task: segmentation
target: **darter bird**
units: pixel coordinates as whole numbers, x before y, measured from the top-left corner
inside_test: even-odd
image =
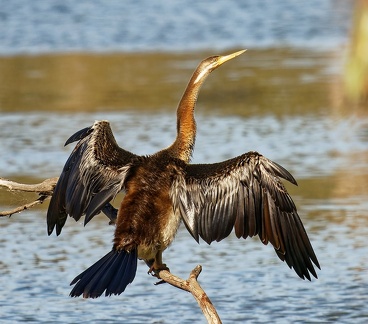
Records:
[[[279,179],[284,179],[296,185],[296,181],[286,169],[256,152],[249,152],[222,162],[210,164],[189,164],[194,147],[196,134],[194,110],[201,85],[210,73],[224,63],[242,54],[243,50],[224,56],[212,56],[202,61],[193,73],[177,108],[177,136],[172,145],[150,156],[139,156],[119,147],[114,137],[108,121],[96,121],[92,126],[81,130],[69,138],[65,145],[78,141],[64,167],[51,199],[47,215],[48,235],[56,228],[56,235],[60,234],[68,215],[77,221],[85,214],[85,225],[96,215],[102,211],[116,224],[112,250],[72,281],[73,288],[70,295],[94,298],[101,296],[105,292],[105,296],[121,294],[134,279],[137,266],[137,259],[144,259],[153,274],[167,268],[162,259],[162,253],[171,244],[182,220],[193,238],[198,242],[201,237],[207,244],[224,239],[234,230],[238,239],[258,235],[263,244],[272,243],[278,257],[297,273],[303,279],[311,280],[310,274],[317,278],[313,264],[320,268],[318,261],[292,199]],[[117,212],[109,203],[121,191],[126,192]]]

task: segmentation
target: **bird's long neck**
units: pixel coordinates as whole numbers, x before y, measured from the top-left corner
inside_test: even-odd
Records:
[[[179,103],[177,111],[177,136],[175,141],[169,148],[171,154],[180,159],[188,163],[189,162],[194,148],[196,133],[196,124],[194,116],[194,111],[199,91],[202,84],[210,72],[202,71],[199,66],[194,73],[189,82],[180,102]]]

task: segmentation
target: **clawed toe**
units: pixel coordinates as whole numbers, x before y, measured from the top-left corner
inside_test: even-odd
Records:
[[[153,263],[150,267],[147,273],[158,278],[161,278],[158,275],[160,271],[166,270],[170,272],[169,268],[165,265],[167,264],[161,264],[157,265],[156,263]]]
[[[157,282],[153,285],[158,285],[166,283],[164,280],[161,280]]]

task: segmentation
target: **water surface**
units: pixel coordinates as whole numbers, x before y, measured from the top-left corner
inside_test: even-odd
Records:
[[[195,66],[203,57],[246,47],[250,51],[212,73],[200,93],[197,111],[198,133],[193,162],[217,162],[255,149],[287,168],[298,181],[299,187],[286,184],[297,206],[322,267],[318,280],[304,281],[279,260],[270,246],[263,246],[257,238],[240,241],[233,236],[219,243],[198,245],[182,226],[172,246],[163,255],[173,273],[185,278],[197,264],[202,264],[203,272],[199,279],[218,311],[224,323],[242,322],[257,323],[366,323],[368,319],[368,251],[366,241],[368,234],[368,117],[366,107],[347,104],[344,98],[343,73],[353,1],[276,2],[272,1],[243,2],[233,1],[170,2],[164,6],[150,1],[123,2],[119,1],[16,1],[1,2],[0,11],[0,132],[1,149],[0,176],[27,183],[33,183],[59,174],[73,146],[62,147],[68,136],[99,119],[109,119],[119,145],[138,154],[149,154],[169,145],[175,137],[175,107]],[[24,322],[37,323],[122,323],[205,323],[193,297],[168,285],[153,286],[157,279],[148,276],[145,264],[139,263],[136,279],[121,296],[88,300],[69,298],[69,281],[110,250],[113,230],[102,214],[86,226],[69,219],[61,235],[48,237],[46,233],[46,202],[44,206],[0,220],[0,321],[6,323]],[[8,193],[2,190],[0,194],[0,209],[5,210],[35,198],[32,194]]]
[[[305,48],[324,49],[339,46],[345,43],[348,37],[351,23],[351,12],[355,1],[334,1],[324,0],[296,1],[288,0],[281,3],[269,0],[253,1],[232,1],[222,0],[214,2],[209,0],[199,1],[169,1],[153,2],[148,0],[126,1],[90,1],[82,0],[77,2],[68,0],[59,1],[38,1],[15,0],[1,1],[0,12],[0,54],[81,51],[105,52],[118,51],[183,51],[203,49],[220,49],[245,46],[249,48],[282,47],[291,45]]]
[[[222,242],[208,246],[202,242],[198,246],[182,226],[174,243],[163,255],[173,273],[185,277],[198,263],[203,265],[200,281],[215,305],[224,323],[239,322],[260,323],[264,322],[293,323],[315,322],[364,323],[368,320],[368,253],[365,239],[368,235],[367,200],[368,119],[366,110],[345,105],[340,95],[341,77],[337,68],[339,62],[334,53],[296,53],[288,51],[265,51],[230,64],[210,76],[200,96],[197,109],[198,135],[193,162],[215,162],[252,150],[257,150],[290,170],[299,182],[299,187],[289,186],[322,267],[318,280],[302,281],[278,259],[270,246],[263,246],[257,238],[240,241],[232,236]],[[60,237],[47,237],[45,220],[46,206],[0,220],[1,239],[0,286],[0,317],[5,322],[45,322],[68,323],[84,321],[112,323],[124,322],[131,323],[182,323],[205,322],[192,296],[167,285],[154,286],[155,279],[146,274],[147,267],[140,262],[136,279],[121,296],[94,300],[72,299],[68,297],[70,280],[110,250],[113,229],[101,214],[84,229],[81,222],[68,221]],[[7,91],[1,93],[3,111],[0,117],[0,135],[2,142],[1,176],[25,182],[35,182],[58,175],[72,147],[62,147],[65,140],[74,132],[93,123],[95,119],[110,119],[119,144],[138,154],[149,154],[170,144],[175,136],[175,105],[185,85],[181,74],[189,74],[195,65],[174,55],[163,61],[172,68],[165,71],[163,81],[159,81],[157,87],[163,87],[161,92],[135,97],[136,103],[109,99],[109,88],[93,81],[103,99],[91,107],[87,95],[76,96],[75,87],[65,88],[54,83],[50,68],[69,58],[49,58],[54,63],[36,64],[36,70],[42,71],[40,79],[30,82],[23,76],[24,83],[18,98]],[[1,209],[10,208],[35,196],[23,195],[21,199],[15,194],[2,191],[0,197]],[[112,72],[118,61],[105,56],[92,56],[91,60],[109,63]],[[62,94],[45,99],[40,84],[48,84],[48,89]],[[147,84],[152,76],[141,73],[132,83]],[[27,75],[30,66],[25,64],[23,69],[16,69],[15,75]],[[79,98],[80,110],[73,112],[74,98]],[[159,64],[161,58],[148,56],[145,60],[152,60]],[[26,109],[25,100],[29,100],[34,108]],[[106,74],[106,80],[113,79],[114,72]],[[273,64],[265,65],[267,55]],[[260,93],[255,95],[247,86]],[[167,80],[173,68],[176,72]],[[162,99],[164,103],[160,108],[158,102]],[[31,99],[23,97],[28,92]],[[11,110],[12,105],[20,110]]]

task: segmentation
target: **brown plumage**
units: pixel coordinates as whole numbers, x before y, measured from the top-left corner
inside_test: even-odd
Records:
[[[195,141],[196,129],[194,110],[200,87],[211,72],[225,62],[243,53],[241,51],[225,56],[213,56],[201,62],[191,78],[177,109],[177,137],[172,145],[150,156],[138,156],[119,147],[107,121],[96,121],[93,125],[74,134],[66,143],[78,142],[66,163],[55,189],[47,214],[48,234],[52,233],[55,227],[58,236],[68,215],[78,220],[85,214],[85,224],[102,211],[114,221],[115,213],[109,202],[121,191],[126,192],[117,213],[116,226],[112,250],[104,257],[73,280],[74,287],[70,296],[98,297],[104,292],[108,295],[121,293],[134,280],[138,258],[145,260],[152,270],[166,269],[166,265],[162,263],[162,253],[173,240],[182,219],[196,242],[201,238],[208,243],[221,240],[228,236],[234,228],[236,236],[245,238],[258,235],[264,244],[271,243],[280,259],[284,261],[302,278],[310,279],[310,274],[317,277],[313,263],[319,268],[319,264],[293,202],[280,180],[282,178],[296,184],[295,180],[287,170],[256,152],[250,152],[223,162],[211,164],[189,164]]]

